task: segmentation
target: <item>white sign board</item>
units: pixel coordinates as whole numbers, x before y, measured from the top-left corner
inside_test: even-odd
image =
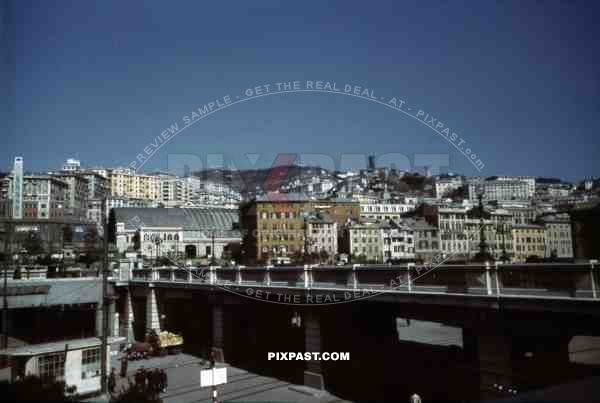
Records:
[[[200,372],[200,381],[201,387],[205,387],[214,386],[227,383],[227,368],[212,368],[214,369],[202,370]]]

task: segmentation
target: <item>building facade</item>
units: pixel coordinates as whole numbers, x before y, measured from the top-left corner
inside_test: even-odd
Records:
[[[214,208],[183,208],[173,209],[151,208],[115,208],[115,213],[117,234],[117,249],[121,252],[134,249],[136,234],[139,230],[140,244],[140,253],[146,258],[155,259],[161,257],[166,257],[172,259],[183,257],[190,259],[208,257],[221,258],[225,247],[231,243],[239,243],[241,239],[238,221],[239,217],[236,211],[229,209],[213,207]]]
[[[543,219],[545,230],[545,241],[546,245],[545,250],[545,257],[550,257],[554,256],[558,258],[573,258],[573,243],[570,217],[567,215],[558,216],[551,216]]]
[[[380,223],[382,244],[382,261],[387,262],[401,260],[414,260],[415,256],[415,240],[414,234],[415,232],[413,227],[402,222],[388,221],[390,222]]]
[[[512,235],[514,248],[513,251],[513,262],[525,262],[530,257],[544,258],[546,246],[545,237],[545,228],[543,225],[529,224],[524,224],[520,225],[512,225]]]
[[[306,249],[305,254],[317,253],[317,254],[325,252],[329,256],[329,260],[332,260],[338,252],[338,228],[337,223],[330,218],[326,213],[310,213],[305,216],[306,228]]]
[[[68,192],[68,184],[59,179],[48,176],[28,175],[24,177],[23,188],[22,218],[37,219],[44,219],[61,218],[65,216],[65,210]]]
[[[339,226],[352,219],[357,220],[359,216],[359,203],[348,199],[312,200],[300,194],[279,194],[274,196],[260,196],[253,200],[240,204],[240,224],[243,236],[242,251],[245,264],[253,264],[267,261],[274,256],[283,257],[306,252],[305,241],[306,218],[308,213],[323,213]]]
[[[487,180],[475,183],[470,183],[468,187],[469,191],[469,198],[474,204],[477,200],[479,191],[483,191],[483,201],[500,201],[523,200],[528,200],[533,196],[530,192],[530,184],[524,181],[518,180],[497,180]]]
[[[349,254],[351,262],[361,261],[362,260],[370,262],[382,263],[384,255],[383,252],[383,243],[382,230],[379,223],[371,222],[366,222],[362,223],[352,223],[346,226],[343,230],[344,241],[341,243],[345,246],[343,252]]]
[[[435,198],[439,199],[443,198],[447,193],[453,190],[460,188],[463,184],[463,178],[459,176],[450,176],[446,177],[440,177],[435,180]]]

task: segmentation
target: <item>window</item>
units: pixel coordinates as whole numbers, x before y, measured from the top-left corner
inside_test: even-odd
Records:
[[[95,377],[100,376],[100,348],[93,348],[93,349],[82,350],[82,377],[83,379],[91,377]]]
[[[59,354],[54,354],[42,356],[38,358],[39,367],[39,371],[40,377],[49,377],[53,378],[57,380],[61,380],[64,378],[65,360],[65,353],[57,353]]]

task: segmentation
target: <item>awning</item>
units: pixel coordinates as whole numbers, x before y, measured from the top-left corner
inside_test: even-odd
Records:
[[[34,356],[54,353],[63,352],[68,348],[69,351],[74,350],[83,349],[101,346],[101,339],[97,337],[90,338],[67,340],[56,342],[28,345],[0,350],[0,355],[5,356]],[[108,337],[108,345],[127,342],[125,337]]]

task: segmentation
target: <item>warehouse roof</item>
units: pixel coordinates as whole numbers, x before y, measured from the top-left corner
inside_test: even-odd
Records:
[[[117,223],[125,223],[125,230],[134,230],[141,227],[179,227],[186,231],[190,231],[197,230],[201,231],[212,230],[227,233],[232,237],[239,237],[239,210],[219,207],[208,207],[206,208],[115,208],[115,217]]]

